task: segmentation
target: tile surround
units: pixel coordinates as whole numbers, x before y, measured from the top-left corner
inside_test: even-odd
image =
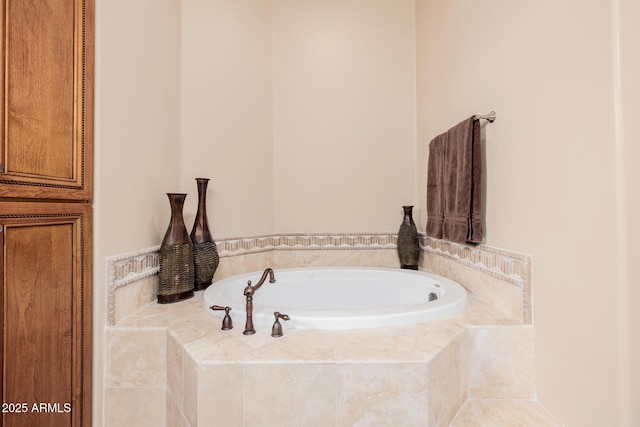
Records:
[[[245,366],[244,379],[244,424],[250,426],[254,425],[279,427],[294,419],[297,425],[312,427],[322,427],[335,425],[337,406],[336,394],[338,378],[338,371],[335,365],[329,364],[306,363],[302,364],[250,364]]]
[[[487,326],[481,327],[475,326],[471,335],[470,352],[468,359],[469,371],[468,397],[472,399],[490,399],[497,396],[506,399],[521,399],[528,400],[535,398],[534,391],[531,386],[531,380],[534,376],[534,367],[533,328],[528,326],[519,328],[514,328],[495,326]]]
[[[110,362],[107,366],[106,385],[114,387],[165,387],[166,370],[166,331],[162,328],[153,328],[139,329],[124,329],[118,330],[110,329],[106,331],[107,346],[106,350],[108,359]]]
[[[372,330],[348,331],[287,331],[285,337],[276,341],[264,330],[251,337],[221,332],[212,317],[198,306],[200,297],[168,306],[154,305],[158,266],[158,247],[107,259],[108,299],[106,344],[105,425],[118,425],[136,401],[163,410],[162,418],[156,412],[144,415],[155,424],[195,427],[224,421],[224,425],[265,425],[263,402],[284,412],[274,420],[329,418],[320,420],[322,425],[368,425],[373,420],[394,420],[394,425],[447,426],[467,398],[487,396],[494,397],[533,396],[532,332],[530,310],[530,257],[489,247],[460,245],[434,240],[421,235],[421,268],[454,278],[470,290],[472,302],[461,318],[417,324],[409,328],[391,328],[391,333]],[[279,268],[330,265],[356,265],[397,268],[396,234],[258,236],[217,240],[221,261],[215,280],[242,272],[261,270],[266,264]],[[194,322],[208,322],[205,328],[193,327]],[[299,396],[306,392],[312,399],[300,401]]]
[[[377,364],[363,363],[359,364],[338,365],[338,396],[337,421],[332,425],[339,426],[424,426],[438,425],[428,423],[430,413],[429,374],[430,365],[426,363],[411,364],[401,363],[389,363]]]
[[[164,387],[108,387],[105,391],[105,426],[115,426],[157,427],[166,425],[165,406],[165,394],[166,392]]]
[[[477,350],[474,344],[490,339],[476,333],[487,328],[502,328],[512,333],[499,334],[497,352],[510,353],[508,342],[512,337],[516,346],[524,339],[517,334],[524,327],[516,320],[471,297],[468,309],[452,317],[403,327],[345,331],[286,330],[284,338],[271,338],[269,328],[262,328],[253,336],[242,336],[240,324],[230,331],[220,331],[220,320],[202,309],[202,291],[192,299],[166,306],[151,303],[108,330],[114,347],[125,346],[116,359],[108,359],[108,374],[113,377],[107,390],[107,399],[125,394],[133,400],[120,409],[117,419],[122,419],[124,411],[133,411],[135,398],[146,405],[154,398],[158,407],[166,410],[166,421],[179,419],[183,426],[219,425],[210,421],[224,419],[227,426],[286,424],[294,415],[296,420],[322,419],[323,425],[345,426],[370,425],[373,419],[380,425],[445,427],[468,397],[470,385],[482,389],[482,381],[493,391],[501,391],[493,385],[498,383],[508,391],[502,374],[491,369],[495,360],[503,360],[502,370],[517,372],[524,361],[498,355],[490,348]],[[534,379],[531,368],[521,370],[531,376],[522,380],[533,394]],[[158,384],[165,384],[167,394],[157,393]],[[151,376],[136,371],[151,366]],[[166,369],[164,381],[153,373]],[[135,394],[131,389],[147,390],[153,394]],[[474,376],[475,365],[488,368]],[[157,332],[162,330],[166,332],[164,342]],[[165,343],[166,349],[156,349],[161,342]],[[107,408],[114,408],[114,402],[107,402]],[[137,344],[127,344],[126,340],[136,340]],[[263,404],[272,408],[266,413]]]
[[[530,256],[485,245],[464,245],[436,239],[421,235],[421,247],[424,254],[421,265],[422,269],[436,273],[456,281],[485,301],[521,320],[526,324],[533,324],[531,301],[532,294],[531,283],[531,260]]]
[[[159,273],[159,246],[106,258],[107,290],[107,315],[108,325],[112,326],[122,318],[152,301],[155,296],[154,287],[154,277]]]
[[[397,233],[369,233],[352,235],[320,234],[314,235],[298,234],[259,236],[219,239],[215,240],[221,260],[215,280],[247,271],[260,270],[266,265],[282,268],[322,265],[350,265],[399,267],[396,251]],[[479,297],[522,320],[526,324],[532,324],[531,293],[531,260],[529,256],[484,245],[465,245],[434,239],[420,233],[421,257],[421,268],[456,280]],[[154,300],[157,275],[159,268],[159,246],[107,258],[107,309],[108,325],[113,326],[122,318]],[[482,285],[477,286],[478,272],[483,276]],[[226,257],[234,262],[225,262]]]

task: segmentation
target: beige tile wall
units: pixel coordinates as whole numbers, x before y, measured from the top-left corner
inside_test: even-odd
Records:
[[[197,298],[182,306],[168,327],[157,327],[160,318],[177,308],[153,304],[157,279],[157,247],[108,260],[109,282],[109,319],[105,347],[105,425],[166,425],[191,427],[207,425],[280,425],[293,417],[307,425],[364,426],[374,421],[379,425],[411,425],[446,426],[467,398],[532,398],[534,394],[533,331],[523,302],[530,286],[530,261],[520,255],[483,247],[440,247],[422,235],[423,249],[421,267],[455,279],[472,291],[472,303],[465,313],[465,320],[476,326],[462,327],[458,320],[447,321],[437,327],[420,325],[395,335],[377,336],[371,331],[308,335],[298,333],[295,345],[275,345],[270,337],[253,336],[251,341],[212,331],[202,332],[189,326],[191,311],[183,311],[192,305],[194,314],[210,316],[199,308]],[[331,265],[399,267],[393,235],[333,236],[299,236],[229,239],[218,244],[221,261],[216,279],[269,266],[277,268]],[[141,312],[147,312],[144,322],[134,322]]]
[[[217,241],[218,251],[221,260],[214,280],[246,272],[261,270],[268,266],[279,268],[340,265],[347,266],[400,267],[396,250],[396,235],[388,233],[348,235],[308,235],[294,234],[221,239]],[[531,295],[531,260],[529,256],[483,245],[464,245],[433,239],[421,234],[421,269],[439,274],[457,281],[480,299],[528,324],[532,324]],[[108,324],[111,325],[154,300],[159,266],[159,247],[151,248],[107,258],[108,288],[107,306]]]
[[[156,427],[165,423],[165,403],[167,366],[166,359],[166,330],[159,328],[135,329],[118,328],[106,330],[105,360],[107,360],[105,378],[105,425],[112,426],[134,425],[138,427]]]
[[[109,386],[106,391],[106,425],[122,425],[124,421],[142,425],[199,426],[286,425],[292,419],[300,425],[351,425],[446,426],[468,398],[533,398],[534,382],[531,353],[526,351],[531,345],[531,327],[521,325],[483,303],[474,300],[464,314],[450,319],[414,325],[410,328],[333,332],[288,330],[284,339],[273,340],[265,329],[250,337],[218,330],[219,319],[198,308],[202,302],[199,296],[178,306],[149,306],[139,313],[136,320],[129,319],[109,331]],[[145,325],[165,325],[163,329]],[[182,328],[192,331],[174,333]]]

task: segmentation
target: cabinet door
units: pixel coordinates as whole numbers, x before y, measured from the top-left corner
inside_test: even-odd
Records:
[[[0,273],[2,320],[1,354],[2,358],[2,395],[3,409],[0,426],[89,426],[91,422],[91,255],[91,206],[83,203],[0,203],[0,219],[2,246]]]
[[[2,71],[0,75],[0,119],[2,123],[0,138],[0,197],[9,197],[88,200],[91,196],[92,174],[93,96],[93,31],[94,25],[93,0],[0,0],[0,11],[2,35]]]

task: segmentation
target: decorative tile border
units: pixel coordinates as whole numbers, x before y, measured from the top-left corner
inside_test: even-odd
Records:
[[[421,249],[428,252],[438,254],[447,257],[463,264],[492,275],[518,286],[524,286],[524,283],[530,275],[531,259],[529,256],[500,249],[485,245],[469,246],[431,238],[421,234]]]
[[[159,246],[149,248],[116,256],[106,258],[107,290],[107,313],[109,325],[112,326],[115,324],[115,297],[116,289],[153,275],[159,273]]]
[[[215,240],[220,258],[278,250],[364,250],[397,249],[397,234],[392,233],[345,234],[294,234],[240,237]],[[531,324],[531,257],[485,245],[470,246],[431,238],[421,233],[420,238],[421,250],[446,257],[454,261],[495,277],[522,288],[524,300],[525,323]],[[107,258],[107,310],[109,325],[115,324],[115,293],[118,288],[158,273],[159,269],[159,246]]]
[[[523,300],[523,319],[525,324],[532,324],[532,320],[531,257],[527,255],[509,251],[485,245],[464,245],[431,238],[421,233],[420,238],[421,250],[443,256],[461,264],[490,275],[522,288]]]
[[[362,250],[385,249],[396,249],[397,234],[383,233],[371,233],[369,234],[353,234],[349,235],[327,234],[296,234],[261,236],[232,238],[216,241],[220,256],[231,256],[248,253],[254,253],[275,250],[302,250],[353,249]]]
[[[397,235],[393,234],[316,235],[302,234],[289,234],[287,235],[257,236],[233,238],[216,240],[217,249],[220,257],[225,257],[276,250],[319,250],[336,249],[361,250],[392,249],[396,248]],[[115,289],[159,272],[159,246],[107,258],[108,289]]]
[[[361,250],[392,249],[396,248],[397,235],[390,233],[368,233],[364,234],[338,235],[334,234],[295,234],[239,237],[222,239],[215,239],[220,258],[279,250]],[[116,289],[153,275],[159,273],[159,246],[106,258],[107,286],[107,313],[109,325],[115,325],[115,297]]]

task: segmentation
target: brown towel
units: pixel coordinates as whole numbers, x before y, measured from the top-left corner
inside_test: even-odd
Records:
[[[482,180],[482,166],[479,122],[472,116],[432,140],[429,146],[429,152],[427,186],[427,219],[426,232],[427,236],[459,243],[471,242],[478,243],[482,241],[482,202],[481,198]]]

